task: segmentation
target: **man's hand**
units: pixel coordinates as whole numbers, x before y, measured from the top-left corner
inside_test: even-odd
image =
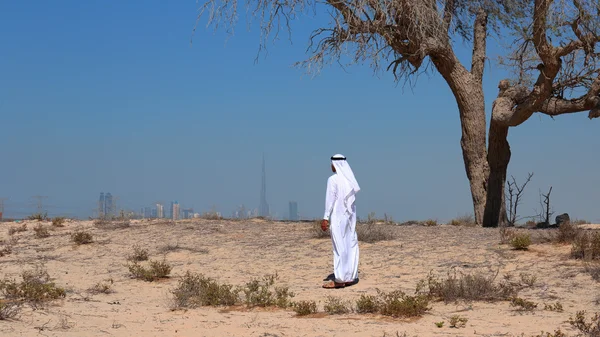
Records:
[[[327,231],[328,227],[328,222],[329,224],[328,220],[324,219],[323,219],[321,223],[321,228],[323,231]]]

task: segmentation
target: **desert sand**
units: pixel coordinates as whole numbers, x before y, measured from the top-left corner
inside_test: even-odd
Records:
[[[499,229],[441,226],[393,226],[394,240],[360,244],[360,283],[343,289],[321,289],[324,278],[333,271],[330,240],[314,238],[312,223],[287,223],[258,220],[235,221],[194,219],[175,222],[139,220],[132,221],[128,229],[99,229],[90,221],[68,221],[63,228],[52,228],[50,238],[34,238],[35,221],[26,221],[29,230],[9,236],[8,228],[22,224],[0,223],[0,239],[7,243],[15,236],[12,253],[0,258],[0,276],[18,279],[22,271],[42,262],[55,283],[67,289],[67,296],[37,309],[25,308],[17,319],[0,321],[0,336],[326,336],[393,336],[405,334],[410,336],[530,336],[559,328],[570,336],[577,332],[566,321],[580,309],[592,314],[599,311],[598,285],[584,270],[582,261],[569,258],[570,246],[547,243],[533,243],[528,251],[516,251],[507,245],[500,245]],[[376,288],[386,291],[400,289],[412,295],[418,282],[431,272],[442,277],[452,271],[498,273],[498,280],[509,274],[516,280],[521,272],[535,276],[535,284],[520,291],[519,296],[539,304],[533,312],[519,312],[507,302],[432,303],[431,310],[420,318],[403,319],[361,314],[333,315],[321,314],[298,318],[293,310],[202,307],[188,310],[171,310],[171,291],[188,269],[236,286],[274,272],[279,274],[278,284],[288,286],[296,295],[293,300],[313,300],[318,302],[320,312],[328,294],[354,301],[362,294],[376,294]],[[149,282],[132,279],[125,264],[134,244],[147,248],[151,259],[166,259],[173,267],[170,278]],[[94,235],[94,244],[74,245],[69,234],[77,229],[85,229]],[[107,278],[112,278],[114,292],[109,294],[89,294],[86,289]],[[449,317],[457,314],[469,319],[465,328],[448,328]],[[543,305],[558,302],[564,306],[564,312],[546,311]],[[531,235],[545,235],[551,230],[537,230]],[[434,324],[440,321],[447,322],[441,329]]]

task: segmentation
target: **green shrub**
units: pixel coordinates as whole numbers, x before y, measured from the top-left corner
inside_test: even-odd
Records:
[[[331,296],[328,296],[325,303],[324,308],[325,312],[331,315],[342,314],[347,314],[351,312],[352,310],[349,303],[346,301],[344,301],[339,298]]]
[[[315,301],[300,301],[298,302],[294,302],[292,306],[293,310],[295,311],[298,316],[304,316],[313,314],[317,313],[317,306]]]
[[[136,260],[132,263],[127,265],[130,273],[133,278],[142,280],[150,282],[155,281],[161,278],[167,278],[171,271],[172,267],[165,261],[149,261],[149,267],[144,267],[140,265]]]
[[[216,280],[206,277],[202,274],[198,274],[187,271],[185,275],[180,279],[176,288],[170,292],[173,294],[174,304],[175,308],[193,308],[201,306],[230,306],[238,304],[239,300],[239,295],[240,289],[234,289],[233,285],[225,284],[219,284]]]
[[[527,250],[529,246],[531,243],[531,239],[529,234],[527,233],[519,233],[514,235],[510,241],[511,246],[515,249],[518,250]]]

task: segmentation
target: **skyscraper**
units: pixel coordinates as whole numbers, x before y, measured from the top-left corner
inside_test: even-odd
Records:
[[[180,207],[177,201],[175,201],[171,203],[171,219],[176,220],[178,220],[179,219]]]
[[[164,206],[162,204],[158,203],[156,205],[156,217],[159,218],[163,218],[164,216]]]
[[[261,192],[260,197],[259,212],[259,216],[264,217],[269,217],[270,213],[269,210],[269,206],[267,202],[266,193],[266,177],[265,158],[263,153],[262,168],[262,173]]]
[[[98,208],[98,217],[100,218],[104,218],[105,212],[105,197],[103,192],[100,193]]]
[[[299,220],[298,207],[297,202],[293,201],[290,201],[289,204],[289,220],[293,221],[297,221]]]
[[[106,195],[104,197],[104,216],[108,217],[112,217],[114,212],[114,209],[113,198],[111,194],[112,193],[106,193]]]

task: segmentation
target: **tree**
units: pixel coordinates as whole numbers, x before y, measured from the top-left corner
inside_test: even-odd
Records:
[[[535,6],[526,0],[327,0],[323,3],[311,0],[290,0],[282,2],[272,0],[246,1],[246,5],[251,9],[251,18],[260,21],[261,32],[260,51],[268,44],[271,35],[277,38],[282,27],[291,32],[291,24],[300,14],[317,11],[317,7],[322,5],[334,11],[331,26],[316,28],[310,38],[309,51],[311,55],[307,60],[299,63],[310,71],[317,71],[326,64],[341,60],[346,55],[352,63],[370,62],[375,70],[391,70],[397,79],[409,81],[422,72],[434,71],[439,73],[447,83],[457,102],[462,132],[461,145],[466,172],[470,185],[476,223],[491,226],[506,221],[504,186],[510,153],[507,139],[509,123],[504,123],[505,118],[527,96],[528,106],[511,115],[518,119],[542,110],[544,101],[538,92],[549,85],[546,80],[543,88],[535,87],[527,92],[524,81],[501,83],[501,91],[494,105],[495,118],[490,126],[490,154],[486,146],[486,127],[484,95],[482,82],[486,57],[487,36],[493,33],[502,38],[501,29],[522,33],[516,38],[524,38],[530,32],[521,30],[531,21],[537,22],[537,28],[547,29],[550,21],[546,19],[550,12],[537,9],[539,2],[552,4],[552,0],[535,0]],[[237,23],[238,0],[207,0],[201,8],[198,19],[208,12],[208,24],[218,27],[223,23],[227,30]],[[463,40],[471,44],[472,58],[468,69],[456,58],[455,49]],[[584,38],[562,51],[566,55],[579,50],[589,50],[592,38],[582,34]],[[527,43],[523,57],[529,57],[532,53],[531,43]],[[526,58],[518,64],[529,70],[525,65]],[[586,17],[585,22],[590,23],[594,19]],[[586,26],[585,34],[593,31]],[[591,14],[592,5],[585,9]],[[532,20],[537,13],[539,18]],[[540,29],[528,29],[536,32]],[[487,185],[493,183],[492,189]],[[514,54],[520,55],[517,49]]]

